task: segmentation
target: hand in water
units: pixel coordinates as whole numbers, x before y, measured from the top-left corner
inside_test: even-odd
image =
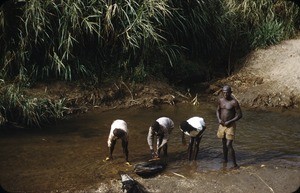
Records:
[[[149,151],[151,151],[151,154],[152,158],[157,158],[158,156],[157,151],[156,153],[153,149]]]

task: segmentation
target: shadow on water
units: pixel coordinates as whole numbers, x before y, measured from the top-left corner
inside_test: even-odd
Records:
[[[10,192],[6,191],[0,184],[0,193],[8,193]]]
[[[215,137],[218,126],[215,113],[215,105],[201,102],[199,106],[184,105],[172,106],[166,106],[162,108],[142,109],[135,108],[114,110],[105,112],[92,112],[67,120],[62,121],[48,127],[37,130],[19,129],[15,130],[5,129],[0,131],[0,167],[1,171],[0,178],[0,183],[5,187],[15,188],[16,193],[20,188],[24,191],[38,190],[42,191],[64,188],[70,191],[91,186],[98,183],[118,178],[118,172],[123,171],[134,175],[133,166],[138,163],[150,160],[150,152],[146,140],[149,127],[153,121],[162,116],[168,116],[174,121],[175,127],[171,134],[168,144],[168,166],[162,173],[167,174],[175,173],[186,176],[192,175],[196,172],[202,172],[223,170],[222,157],[222,145],[220,140]],[[300,123],[299,114],[287,115],[281,113],[249,110],[243,109],[243,117],[237,124],[237,135],[234,145],[238,162],[241,166],[268,164],[299,168],[300,164],[300,136],[299,127]],[[180,122],[192,116],[202,116],[205,120],[207,129],[202,139],[197,160],[189,162],[187,158],[187,146],[181,145],[181,133],[178,127]],[[108,153],[107,140],[111,123],[116,119],[123,119],[127,122],[129,131],[129,157],[132,167],[126,166],[120,142],[117,142],[114,153],[114,160],[110,162],[102,162]]]

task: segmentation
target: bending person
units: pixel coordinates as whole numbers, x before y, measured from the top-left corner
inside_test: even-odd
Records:
[[[106,161],[112,160],[113,158],[113,153],[116,142],[119,139],[121,139],[122,143],[123,152],[125,156],[126,164],[129,165],[128,156],[129,152],[128,151],[128,134],[127,123],[123,120],[117,119],[119,120],[116,120],[112,123],[108,139],[107,144],[108,142],[109,153],[109,157],[106,158]]]
[[[166,117],[161,117],[152,123],[152,124],[149,129],[147,140],[150,150],[152,158],[160,158],[160,153],[162,148],[164,152],[164,156],[168,157],[167,156],[167,152],[168,146],[167,144],[169,139],[169,136],[174,127],[174,123],[170,118]],[[155,151],[153,147],[153,142],[155,137],[156,137],[157,146]]]
[[[201,141],[203,134],[206,128],[205,123],[203,118],[195,116],[191,118],[186,121],[181,122],[180,127],[180,129],[182,133],[182,144],[186,145],[185,136],[185,135],[190,136],[190,140],[188,148],[188,159],[191,160],[196,160],[199,150],[199,145]]]

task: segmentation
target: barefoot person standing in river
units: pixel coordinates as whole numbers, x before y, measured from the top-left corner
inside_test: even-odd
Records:
[[[241,117],[242,119],[242,112],[238,102],[235,98],[232,97],[232,93],[231,88],[230,86],[224,86],[222,89],[223,96],[224,97],[220,98],[218,106],[216,111],[217,119],[218,117],[219,126],[217,134],[218,138],[221,138],[222,140],[223,147],[224,163],[228,163],[228,153],[229,151],[233,162],[233,168],[237,168],[239,167],[237,163],[236,162],[235,152],[233,148],[233,141],[235,137],[236,121],[238,121]]]
[[[109,153],[109,157],[106,158],[105,161],[108,161],[113,159],[113,156],[112,156],[117,139],[121,139],[122,140],[122,144],[123,152],[125,156],[126,164],[129,165],[130,165],[129,161],[128,160],[128,134],[127,123],[123,120],[117,119],[119,120],[116,120],[112,123],[108,139],[107,144],[108,142]]]

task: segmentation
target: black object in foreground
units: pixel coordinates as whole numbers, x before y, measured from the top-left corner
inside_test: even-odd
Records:
[[[0,184],[0,193],[8,193],[10,192],[6,191]]]
[[[155,175],[159,173],[165,169],[167,164],[164,162],[160,160],[154,160],[152,161],[144,162],[136,164],[134,168],[134,172],[138,175],[142,177],[150,177]]]
[[[128,193],[148,193],[144,187],[139,183],[132,178],[127,174],[124,172],[119,172],[120,176],[121,176],[122,186],[122,191]]]

